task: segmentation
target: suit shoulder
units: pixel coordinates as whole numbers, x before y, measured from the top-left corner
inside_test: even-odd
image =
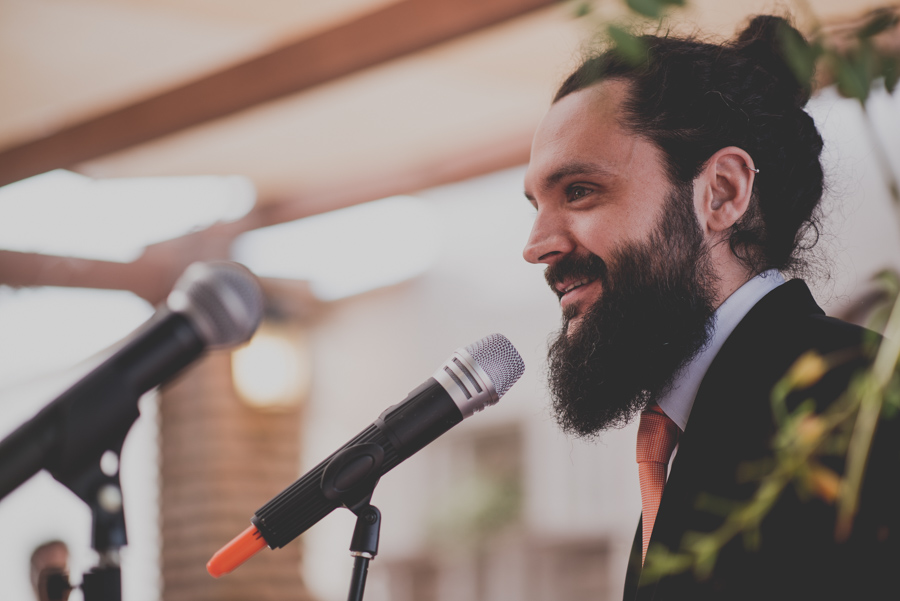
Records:
[[[738,340],[753,345],[763,344],[771,349],[776,345],[797,355],[809,350],[816,350],[822,354],[850,347],[866,346],[879,340],[878,334],[860,326],[826,315],[814,300],[806,284],[801,280],[791,280],[766,295],[745,317],[732,335]]]

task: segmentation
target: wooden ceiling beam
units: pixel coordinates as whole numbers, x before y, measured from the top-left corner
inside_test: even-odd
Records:
[[[157,95],[72,125],[0,151],[0,186],[57,168],[65,168],[250,108],[448,41],[552,4],[558,0],[402,0],[376,11]]]
[[[16,287],[47,286],[76,287],[131,291],[155,306],[167,297],[175,282],[189,264],[198,261],[228,259],[230,244],[239,233],[253,228],[252,218],[248,216],[236,222],[215,224],[211,227],[176,238],[148,246],[140,257],[133,262],[125,263],[4,250],[0,250],[0,284]]]
[[[38,286],[58,286],[124,290],[131,291],[155,305],[164,300],[186,267],[192,262],[228,258],[231,242],[243,232],[377,199],[416,191],[471,178],[524,164],[528,161],[532,132],[523,130],[514,135],[504,136],[463,152],[449,153],[439,160],[402,165],[375,178],[366,177],[318,190],[306,190],[285,198],[273,199],[259,205],[243,218],[235,222],[214,224],[208,228],[149,246],[138,259],[130,263],[122,263],[0,250],[0,284],[17,287]],[[306,301],[300,309],[306,310],[313,304]]]
[[[526,164],[529,160],[533,132],[533,128],[529,127],[515,133],[497,137],[461,151],[449,152],[437,159],[399,165],[375,177],[368,175],[361,178],[349,178],[341,182],[340,186],[328,185],[320,188],[299,190],[294,194],[263,199],[248,215],[248,221],[254,224],[254,228],[273,225],[396,195],[413,194],[422,190],[466,180],[502,170]]]

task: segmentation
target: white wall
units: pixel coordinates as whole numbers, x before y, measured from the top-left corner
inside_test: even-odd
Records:
[[[849,309],[860,293],[870,287],[873,275],[886,268],[900,270],[900,208],[892,201],[885,184],[883,171],[879,167],[870,132],[864,122],[861,106],[856,100],[841,98],[833,86],[825,89],[812,99],[808,107],[825,141],[822,157],[827,189],[823,203],[825,222],[822,249],[826,252],[832,280],[823,279],[813,284],[817,299],[828,312],[843,312]],[[900,178],[900,94],[889,95],[882,89],[875,89],[869,101],[868,110],[874,125],[874,133],[885,150],[896,176]]]

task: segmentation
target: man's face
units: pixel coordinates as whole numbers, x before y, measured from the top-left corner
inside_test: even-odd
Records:
[[[677,373],[705,344],[712,315],[715,283],[706,243],[696,217],[691,186],[672,186],[666,174],[661,152],[652,143],[634,135],[617,122],[627,83],[608,81],[564,97],[552,107],[536,133],[526,180],[526,193],[538,212],[524,255],[530,262],[548,264],[545,277],[560,299],[565,323],[549,354],[549,382],[557,419],[565,430],[588,438],[607,428],[623,425],[648,404],[655,401],[667,390]]]
[[[523,254],[527,261],[555,266],[563,257],[595,255],[605,259],[627,242],[645,240],[664,214],[665,200],[671,188],[665,171],[661,151],[651,142],[635,135],[619,124],[622,102],[627,92],[627,82],[610,80],[563,97],[551,107],[535,134],[529,166],[525,178],[525,193],[537,210],[536,220]],[[563,311],[573,317],[570,326],[575,326],[589,306],[599,299],[603,291],[602,281],[596,279],[589,282],[566,279],[555,286]]]

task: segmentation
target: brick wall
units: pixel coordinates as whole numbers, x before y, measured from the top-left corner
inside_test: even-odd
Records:
[[[265,549],[233,572],[218,579],[210,577],[204,566],[212,554],[247,527],[254,511],[298,477],[299,459],[300,411],[296,410],[267,413],[247,407],[235,395],[231,382],[230,353],[223,351],[210,354],[160,391],[161,447],[160,459],[161,551],[162,601],[226,601],[311,600],[300,576],[300,548],[297,541],[275,551]]]

